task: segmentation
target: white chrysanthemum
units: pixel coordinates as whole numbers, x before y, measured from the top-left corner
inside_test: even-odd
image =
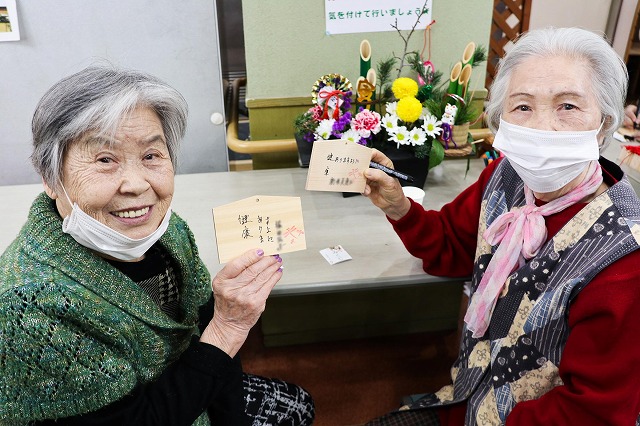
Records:
[[[397,115],[397,102],[390,102],[386,104],[385,109],[387,114],[390,115]]]
[[[426,140],[426,135],[425,131],[421,128],[420,127],[416,127],[409,131],[409,140],[412,146],[415,146],[424,145],[424,144]]]
[[[407,145],[411,144],[409,132],[405,126],[398,126],[394,133],[390,133],[390,141],[396,142],[398,149],[402,145]]]
[[[324,140],[328,140],[331,136],[335,119],[325,119],[320,122],[315,132],[317,136],[317,140],[323,139]]]
[[[341,139],[351,141],[349,142],[359,143],[361,136],[356,130],[350,129],[345,132],[342,135]]]
[[[428,136],[434,138],[438,136],[442,132],[442,128],[440,127],[442,123],[441,121],[438,121],[436,116],[429,114],[422,117],[424,122],[422,127]]]
[[[382,127],[386,129],[387,133],[395,133],[395,132],[398,127],[398,121],[399,119],[397,115],[388,113],[382,118],[381,127]]]

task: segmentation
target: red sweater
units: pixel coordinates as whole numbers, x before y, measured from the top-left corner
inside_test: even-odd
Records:
[[[601,271],[581,292],[569,308],[569,334],[559,367],[559,373],[564,385],[556,387],[538,399],[518,403],[507,418],[506,426],[552,425],[634,425],[640,411],[640,319],[637,315],[640,311],[640,249],[623,257]],[[409,252],[423,261],[424,270],[429,274],[443,276],[468,276],[472,273],[477,237],[482,193],[497,163],[496,160],[484,170],[479,179],[439,211],[426,211],[413,201],[410,211],[398,221],[390,221]],[[545,217],[549,239],[586,204],[578,203],[558,213]],[[464,425],[466,403],[440,409],[441,425],[446,426]],[[616,180],[605,171],[605,182],[612,186]]]

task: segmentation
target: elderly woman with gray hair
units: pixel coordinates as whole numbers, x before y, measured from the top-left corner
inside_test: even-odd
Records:
[[[263,311],[267,297],[283,273],[280,256],[265,256],[261,249],[250,250],[229,263],[211,280],[187,224],[171,210],[178,146],[186,130],[187,103],[177,91],[151,75],[108,67],[90,67],[58,82],[42,98],[33,116],[33,163],[41,175],[45,190],[33,203],[25,226],[0,259],[0,424],[132,424],[311,425],[315,410],[310,395],[295,385],[243,373],[237,353]]]
[[[424,270],[432,275],[472,276],[472,288],[459,355],[451,371],[451,384],[434,393],[418,396],[401,409],[371,421],[370,425],[637,425],[640,412],[640,320],[640,201],[619,167],[599,155],[599,150],[621,124],[628,78],[625,65],[603,37],[578,28],[532,30],[520,37],[500,62],[487,107],[489,125],[496,134],[493,146],[506,157],[487,166],[477,181],[439,211],[427,211],[403,195],[398,181],[375,169],[364,171],[368,182],[364,194],[384,212],[411,254],[423,260]],[[372,160],[392,167],[390,160],[377,151]]]

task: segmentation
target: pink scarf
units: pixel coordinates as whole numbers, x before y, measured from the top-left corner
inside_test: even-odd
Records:
[[[473,333],[473,337],[478,338],[484,335],[488,327],[493,310],[508,277],[515,269],[523,266],[527,260],[533,258],[546,240],[547,231],[543,217],[559,212],[597,191],[603,180],[601,168],[597,161],[592,161],[588,167],[587,174],[581,183],[566,194],[540,207],[535,206],[533,193],[525,184],[524,188],[526,203],[523,207],[514,207],[509,211],[496,218],[483,234],[483,238],[492,246],[499,245],[493,257],[489,263],[477,289],[473,296],[464,319],[468,327]]]

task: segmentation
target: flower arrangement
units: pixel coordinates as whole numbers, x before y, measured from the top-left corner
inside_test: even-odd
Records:
[[[307,142],[313,142],[317,140],[342,139],[351,141],[362,145],[369,146],[373,137],[381,131],[381,117],[379,113],[366,109],[362,109],[353,115],[351,111],[352,101],[352,85],[347,78],[339,74],[327,74],[314,83],[312,91],[312,99],[315,105],[305,112],[297,117],[294,123],[296,134],[302,135]]]
[[[426,109],[418,98],[419,86],[415,80],[405,77],[400,77],[393,82],[392,91],[397,101],[387,102],[385,107],[386,111],[382,124],[387,134],[387,140],[396,144],[398,150],[402,146],[411,146],[417,158],[425,158],[429,155],[433,147],[433,143],[442,130],[440,121]]]
[[[470,106],[470,93],[467,89],[472,68],[486,60],[486,50],[471,43],[465,49],[462,60],[452,68],[450,81],[440,84],[442,73],[436,71],[430,60],[424,61],[419,52],[408,52],[408,43],[426,9],[426,1],[413,27],[406,36],[393,24],[404,43],[404,53],[379,61],[375,70],[371,69],[358,80],[357,94],[353,100],[353,88],[351,82],[341,74],[330,74],[323,76],[314,83],[312,90],[313,107],[296,117],[294,125],[296,135],[300,135],[308,142],[336,139],[345,139],[356,143],[388,152],[392,148],[410,152],[419,159],[429,158],[429,170],[439,164],[445,157],[445,148],[458,147],[453,137],[453,127],[458,124],[467,124],[477,115]],[[405,67],[409,67],[418,79],[401,76]],[[430,36],[431,21],[425,30]],[[395,79],[391,78],[392,71],[398,71]],[[462,138],[466,145],[468,132]],[[361,87],[368,89],[364,97]],[[355,111],[350,110],[355,102]]]
[[[313,85],[312,94],[314,105],[295,119],[294,126],[296,134],[300,135],[308,142],[336,139],[348,140],[359,144],[384,150],[392,147],[391,142],[398,149],[412,150],[417,158],[425,158],[429,156],[433,145],[441,131],[440,121],[425,108],[417,97],[419,89],[418,84],[415,80],[405,77],[398,78],[394,82],[392,88],[395,99],[385,104],[385,116],[374,110],[361,107],[354,115],[351,110],[352,102],[352,86],[347,78],[338,74],[329,74],[322,77]]]

